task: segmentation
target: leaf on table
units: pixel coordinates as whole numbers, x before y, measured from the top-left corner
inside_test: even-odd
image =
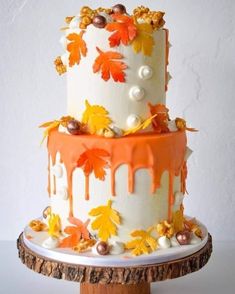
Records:
[[[71,248],[77,245],[81,239],[88,240],[90,239],[90,235],[88,230],[87,227],[90,221],[91,220],[88,220],[84,223],[80,220],[74,217],[69,217],[69,222],[74,226],[67,226],[64,230],[65,233],[69,235],[68,237],[64,238],[61,242],[59,247],[62,248]]]
[[[91,224],[92,229],[96,231],[97,229],[98,233],[98,237],[103,241],[107,241],[111,236],[116,236],[117,234],[117,225],[121,225],[121,218],[119,212],[118,212],[112,208],[112,202],[113,201],[109,200],[106,206],[100,206],[91,210],[88,215],[95,217],[95,219]]]
[[[94,148],[95,149],[88,149],[80,155],[80,156],[77,162],[77,167],[82,167],[84,172],[85,176],[87,176],[93,172],[94,172],[96,178],[100,180],[104,180],[106,174],[105,170],[108,166],[108,162],[105,158],[110,157],[110,155],[106,150]]]
[[[132,255],[137,256],[144,254],[148,254],[156,250],[157,248],[157,240],[151,235],[153,228],[149,228],[147,231],[143,230],[137,230],[131,233],[131,236],[136,239],[133,240],[128,242],[125,247],[127,248],[125,249],[132,249]]]
[[[107,81],[112,77],[115,82],[125,82],[125,73],[124,71],[127,67],[127,65],[123,62],[119,60],[123,58],[123,55],[120,53],[112,51],[102,52],[97,46],[97,50],[99,54],[99,55],[95,60],[94,64],[93,65],[93,72],[96,73],[101,71],[101,75],[103,80]]]
[[[109,41],[110,47],[112,47],[119,46],[121,42],[124,45],[128,45],[130,41],[131,41],[135,38],[137,33],[137,29],[134,23],[134,21],[132,17],[122,14],[121,14],[116,13],[112,15],[114,22],[110,23],[107,24],[105,28],[110,32],[115,32],[109,37]]]
[[[67,50],[70,54],[69,55],[69,66],[71,67],[75,65],[75,64],[79,64],[81,59],[81,56],[85,57],[87,53],[87,47],[85,42],[83,39],[84,30],[79,33],[80,34],[72,33],[67,36],[67,38],[70,42],[67,46]]]
[[[85,102],[86,108],[83,114],[82,118],[82,122],[87,125],[90,133],[93,134],[94,134],[100,130],[105,129],[107,129],[109,125],[110,125],[112,121],[109,117],[108,114],[109,114],[107,110],[102,106],[96,105],[90,105],[88,101],[86,100]]]
[[[153,28],[151,24],[146,23],[142,23],[140,24],[136,24],[137,30],[137,34],[131,44],[134,51],[136,53],[142,52],[143,54],[147,56],[151,56],[152,54],[153,48],[155,43],[152,35],[153,31]]]

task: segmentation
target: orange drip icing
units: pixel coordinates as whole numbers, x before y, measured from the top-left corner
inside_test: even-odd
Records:
[[[51,132],[48,138],[48,149],[49,155],[52,159],[52,163],[56,161],[56,153],[60,153],[60,159],[64,164],[67,171],[67,178],[70,209],[70,216],[73,216],[72,178],[73,172],[77,166],[77,162],[81,154],[87,149],[100,148],[100,146],[110,154],[111,184],[111,194],[115,196],[115,176],[117,168],[124,164],[128,165],[128,187],[129,193],[133,193],[135,186],[135,172],[140,168],[148,169],[152,179],[151,190],[153,194],[160,185],[162,175],[164,171],[169,171],[169,208],[168,215],[171,219],[171,209],[174,199],[173,190],[174,176],[180,176],[184,163],[184,159],[186,148],[186,136],[184,131],[164,134],[145,133],[126,137],[108,139],[103,137],[87,135],[73,136],[58,132],[57,130]],[[85,199],[89,200],[89,179],[85,179]]]
[[[85,178],[85,200],[89,200],[90,196],[89,195],[89,175],[86,175]]]

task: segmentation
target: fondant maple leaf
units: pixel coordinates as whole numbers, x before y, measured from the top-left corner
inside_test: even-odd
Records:
[[[50,214],[50,216],[48,222],[48,234],[53,237],[58,238],[60,236],[61,232],[61,223],[59,215],[54,214]]]
[[[154,119],[152,121],[152,125],[155,132],[160,133],[168,133],[169,131],[168,125],[169,117],[168,113],[169,111],[164,104],[159,104],[153,105],[150,103],[148,103],[148,107],[149,105],[151,115],[155,115]]]
[[[90,105],[88,101],[86,99],[85,104],[86,108],[84,112],[83,111],[82,122],[88,126],[89,131],[91,134],[95,134],[99,130],[108,128],[108,127],[112,121],[108,116],[108,112],[103,106],[95,105]]]
[[[121,14],[116,13],[112,15],[112,19],[116,22],[108,23],[105,28],[110,32],[115,32],[109,37],[109,41],[110,47],[112,47],[119,46],[121,42],[124,45],[128,45],[130,41],[132,41],[135,37],[137,33],[137,30],[132,17],[122,14]]]
[[[143,130],[147,128],[152,122],[152,121],[156,115],[154,115],[144,121],[138,126],[127,130],[127,131],[124,132],[124,136],[126,136],[130,134],[133,134],[141,130]]]
[[[71,217],[67,220],[74,226],[67,226],[64,230],[65,233],[69,235],[68,237],[64,238],[61,242],[59,247],[62,248],[71,248],[77,245],[80,240],[83,239],[87,240],[90,239],[89,231],[88,231],[87,227],[89,223],[90,220],[88,220],[84,223],[80,220],[74,217]]]
[[[104,169],[104,168],[108,167],[108,162],[105,158],[110,156],[110,155],[106,150],[93,148],[95,149],[88,149],[80,155],[80,156],[77,162],[77,167],[82,167],[84,172],[85,176],[87,176],[91,173],[94,172],[96,178],[100,180],[104,180],[105,178],[106,173]]]
[[[153,228],[149,228],[147,231],[143,230],[137,230],[131,233],[131,236],[137,239],[135,239],[131,241],[126,244],[126,249],[132,249],[132,255],[137,256],[144,254],[148,254],[156,250],[157,248],[157,243],[156,239],[151,236],[151,231],[152,233]]]
[[[154,44],[154,40],[152,35],[153,31],[153,28],[151,24],[146,23],[142,23],[140,24],[136,24],[137,30],[137,35],[132,42],[132,47],[135,53],[139,53],[141,50],[144,55],[151,56],[153,49]]]
[[[111,75],[115,82],[125,82],[125,75],[124,71],[127,67],[127,65],[123,62],[119,60],[123,58],[123,55],[117,52],[111,51],[104,52],[102,51],[97,47],[97,51],[99,52],[99,56],[95,59],[95,61],[93,65],[93,72],[96,73],[100,71],[101,71],[102,77],[105,81],[109,80]]]
[[[67,46],[67,49],[70,54],[69,57],[69,66],[71,67],[75,65],[75,64],[79,64],[81,59],[81,54],[84,58],[85,57],[87,53],[87,49],[85,41],[84,42],[83,37],[84,31],[82,31],[78,34],[74,33],[68,35],[67,38],[70,42]]]
[[[91,223],[91,227],[94,231],[98,230],[98,236],[102,241],[106,241],[112,236],[116,236],[117,234],[117,225],[121,225],[121,219],[120,215],[117,211],[112,208],[112,201],[108,199],[108,202],[106,206],[100,206],[91,210],[89,213],[90,216],[92,216],[96,217],[94,221]]]

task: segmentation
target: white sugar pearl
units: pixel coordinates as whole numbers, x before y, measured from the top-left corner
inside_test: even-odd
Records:
[[[129,128],[133,128],[139,126],[141,124],[141,120],[139,116],[134,114],[132,114],[128,116],[127,120],[126,124],[127,122],[127,127]]]
[[[60,187],[57,192],[57,195],[64,200],[67,200],[68,198],[68,192],[67,187]]]
[[[170,248],[171,246],[170,238],[169,240],[166,236],[163,236],[158,239],[158,244],[160,248],[165,249]]]
[[[138,86],[134,86],[130,89],[129,94],[129,96],[132,100],[136,101],[140,101],[144,98],[145,94],[145,90],[142,87]]]
[[[61,178],[63,175],[63,169],[61,164],[56,164],[52,167],[52,171],[51,169],[53,175],[57,177],[57,178]]]
[[[54,249],[58,247],[59,245],[59,239],[54,237],[49,237],[49,238],[45,240],[42,244],[43,247],[47,249]]]
[[[169,240],[171,241],[171,245],[172,247],[176,247],[180,246],[180,245],[175,236],[174,236]]]
[[[151,79],[153,75],[153,70],[150,66],[144,65],[146,66],[141,66],[139,70],[139,77],[144,80]]]
[[[124,244],[125,243],[119,242],[115,242],[111,243],[109,254],[110,253],[112,255],[117,255],[121,254],[125,251]]]

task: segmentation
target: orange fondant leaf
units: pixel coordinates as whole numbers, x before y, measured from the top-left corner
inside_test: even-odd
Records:
[[[140,24],[136,24],[137,28],[137,35],[133,41],[132,42],[132,47],[135,53],[138,53],[142,51],[143,54],[147,56],[151,56],[153,49],[154,44],[154,40],[152,35],[153,31],[153,28],[151,24],[146,23],[142,23]]]
[[[64,238],[61,242],[59,247],[62,248],[71,248],[77,245],[81,239],[86,239],[84,240],[90,239],[89,231],[88,231],[87,227],[89,223],[89,220],[88,220],[84,223],[78,219],[74,217],[71,217],[68,219],[70,223],[74,225],[75,226],[67,226],[64,230],[65,233],[69,235],[68,237]]]
[[[104,107],[97,105],[90,105],[88,101],[87,100],[85,101],[86,109],[83,114],[82,118],[82,122],[87,125],[90,133],[93,134],[97,133],[98,131],[103,129],[107,129],[109,125],[112,121],[108,116],[108,112]]]
[[[125,247],[127,248],[125,249],[132,249],[132,255],[137,256],[144,254],[148,254],[156,250],[157,248],[157,242],[155,238],[151,235],[153,228],[149,228],[147,231],[143,230],[137,230],[131,233],[131,236],[135,238],[134,240],[128,242]]]
[[[109,166],[108,165],[108,161],[103,158],[111,156],[110,155],[107,151],[106,151],[102,149],[88,149],[83,153],[82,153],[78,160],[77,165],[78,167],[82,167],[85,175],[87,176],[94,171],[95,177],[101,180],[104,180],[105,178],[106,173],[104,169]]]
[[[148,103],[148,107],[149,105],[151,115],[155,115],[154,119],[152,121],[152,125],[155,132],[160,133],[165,133],[169,132],[168,124],[169,118],[168,111],[169,113],[169,111],[164,104],[161,104],[153,105],[150,103]]]
[[[117,211],[112,208],[112,202],[113,201],[109,200],[106,206],[100,206],[91,210],[88,215],[95,217],[95,219],[91,224],[92,229],[96,231],[97,229],[98,231],[98,236],[102,241],[106,241],[112,236],[116,236],[117,234],[117,225],[121,225],[121,219],[120,215]]]
[[[79,64],[81,59],[81,54],[84,58],[85,57],[87,53],[87,49],[85,41],[84,42],[83,37],[84,31],[82,31],[78,34],[74,33],[68,35],[67,38],[70,42],[67,46],[67,49],[70,54],[69,57],[69,66],[71,67],[75,65],[75,64]]]
[[[106,29],[110,32],[115,32],[109,37],[109,41],[110,47],[112,47],[119,46],[121,42],[124,45],[128,45],[130,41],[132,41],[135,37],[137,33],[137,29],[134,23],[134,21],[132,17],[122,14],[118,14],[116,13],[112,15],[112,17],[115,22],[109,23],[106,25]]]
[[[111,75],[115,82],[125,82],[125,75],[124,71],[127,67],[127,65],[123,62],[119,60],[123,58],[123,55],[117,52],[112,51],[102,52],[98,47],[96,48],[99,53],[99,55],[96,59],[93,65],[93,72],[96,73],[100,71],[101,71],[102,77],[105,81],[109,80]]]
[[[176,118],[175,121],[176,125],[178,129],[178,130],[183,131],[187,130],[188,131],[195,132],[199,131],[194,128],[188,128],[185,120],[181,118]]]

